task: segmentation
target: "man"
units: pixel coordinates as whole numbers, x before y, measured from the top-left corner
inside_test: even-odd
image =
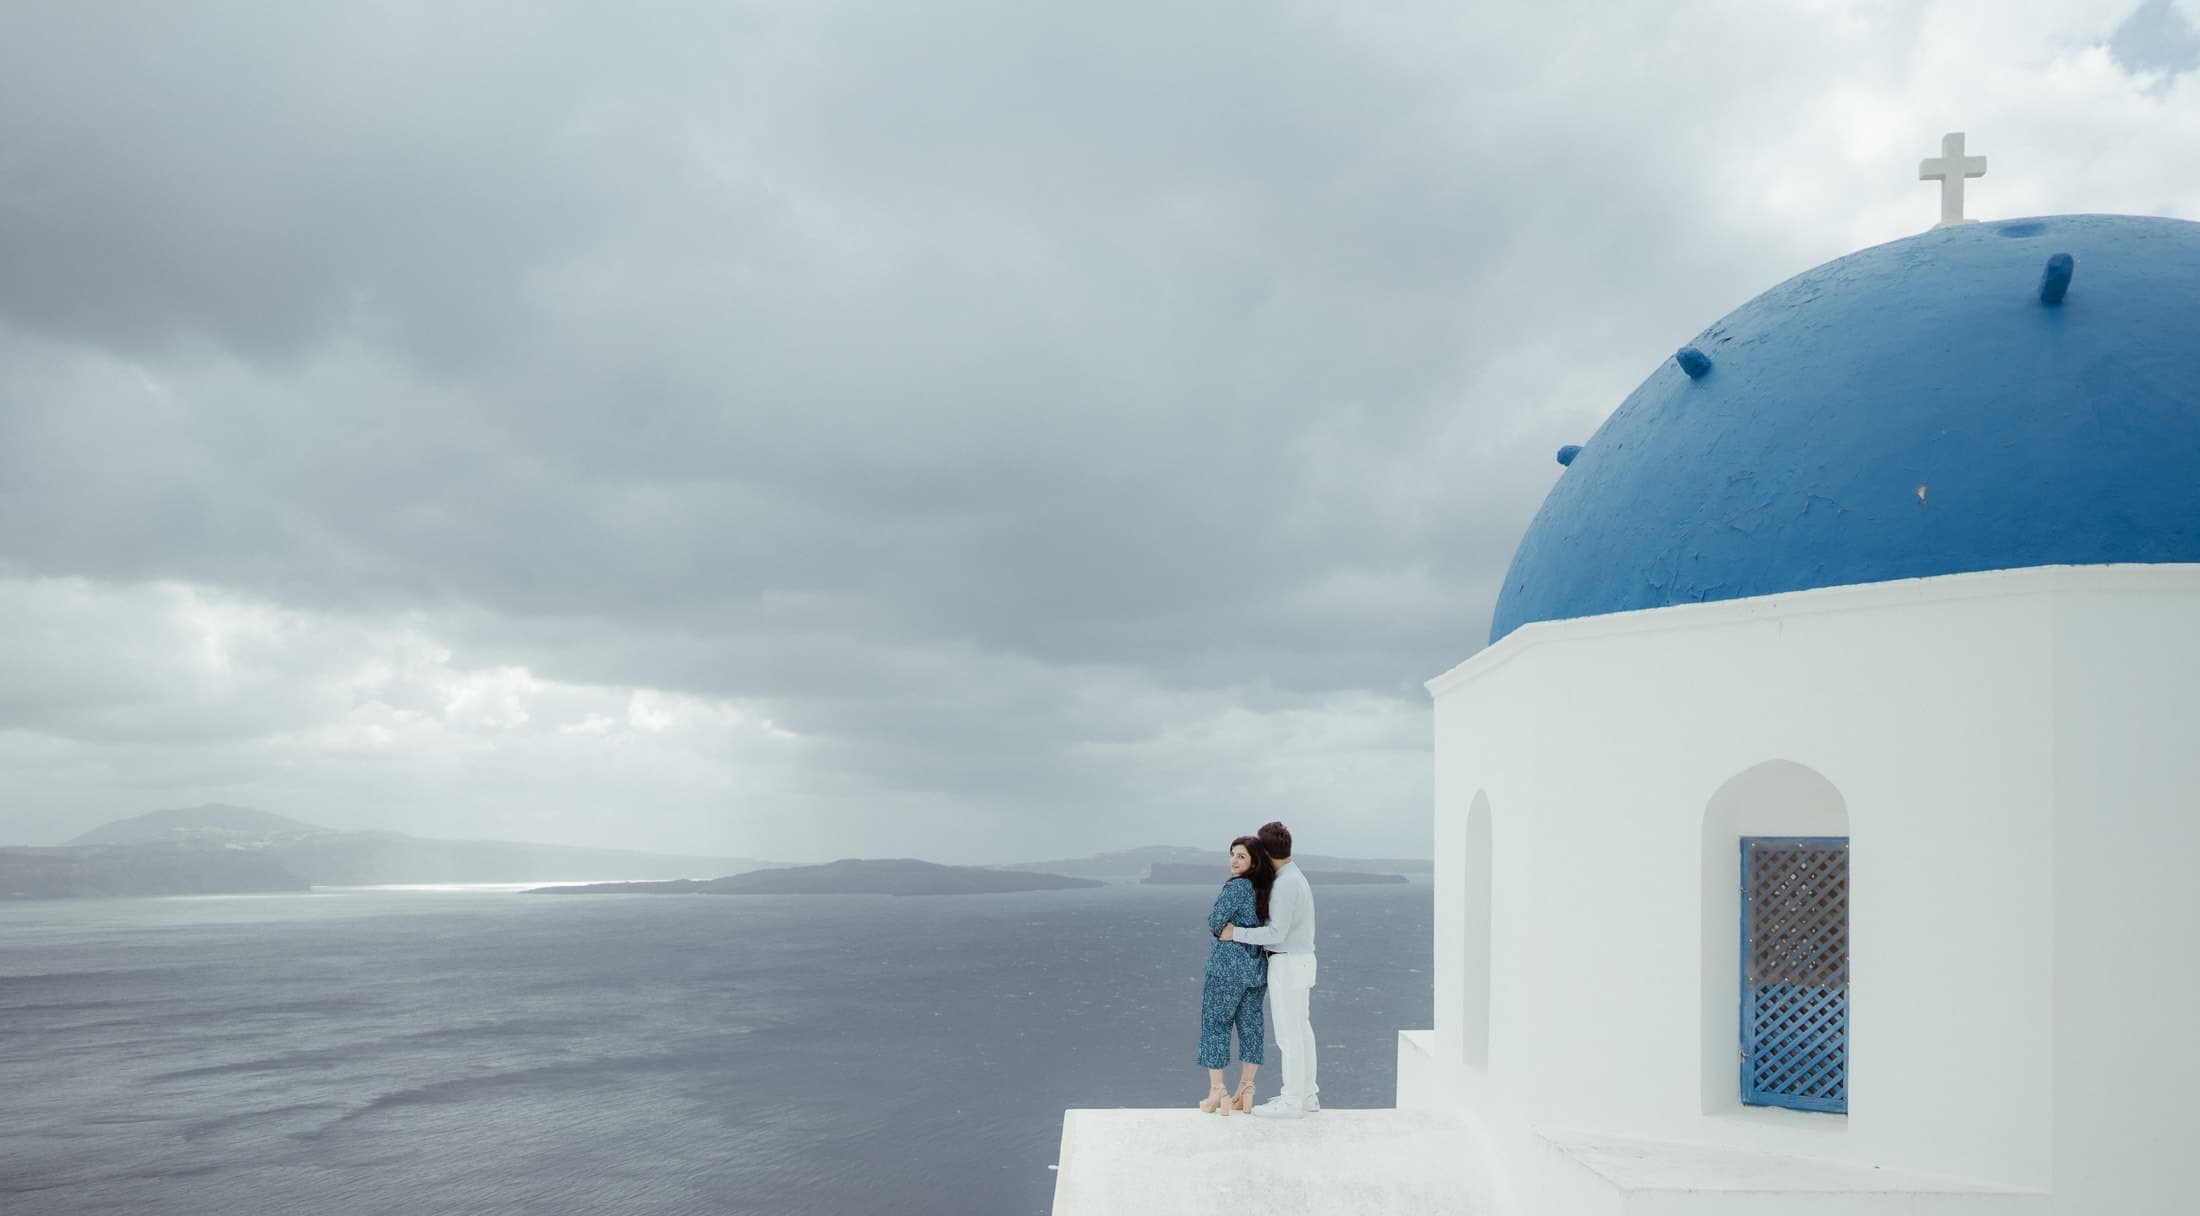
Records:
[[[1269,923],[1252,929],[1225,925],[1221,938],[1267,948],[1269,1001],[1276,1043],[1281,1052],[1282,1090],[1277,1097],[1254,1108],[1254,1115],[1272,1118],[1299,1118],[1319,1111],[1316,1039],[1309,1019],[1310,992],[1316,981],[1315,908],[1309,883],[1291,860],[1292,836],[1281,822],[1269,822],[1255,833],[1269,855],[1277,876],[1270,897]]]

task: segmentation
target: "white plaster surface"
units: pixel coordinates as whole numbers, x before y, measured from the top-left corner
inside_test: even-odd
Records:
[[[1739,1152],[1681,1144],[1559,1133],[1545,1137],[1562,1153],[1622,1191],[1666,1190],[1699,1191],[1794,1192],[1924,1195],[1992,1195],[2023,1196],[2031,1193],[1948,1178],[1837,1161],[1778,1154]]]
[[[1860,1204],[1873,1191],[1782,1189],[1812,1211],[2200,1212],[2200,1177],[2183,1165],[2200,1057],[2177,1046],[2200,984],[2172,961],[2189,956],[2189,863],[2200,851],[2200,565],[2068,567],[1958,575],[1528,625],[1429,685],[1436,698],[1436,991],[1433,1035],[1401,1044],[1400,1102],[1455,1106],[1486,1132],[1496,1178],[1526,1213],[1731,1211],[1748,1189],[1676,1186],[1610,1207],[1612,1155],[1560,1149],[1553,1128],[1595,1143],[1660,1142],[1779,1172],[1778,1157],[1976,1182],[1976,1187]],[[1839,832],[1851,838],[1851,1099],[1846,1117],[1742,1106],[1736,1089],[1738,837]],[[1463,875],[1487,865],[1486,914],[1471,905]]]
[[[1066,1113],[1053,1216],[1222,1216],[1341,1216],[1406,1213],[1416,1216],[1484,1216],[1495,1211],[1477,1173],[1474,1142],[1463,1123],[1439,1113],[1386,1110],[1325,1110],[1309,1118],[1288,1121],[1202,1114],[1196,1110],[1074,1109]]]
[[[1439,1063],[1434,1030],[1401,1030],[1398,1037],[1395,1106],[1403,1111],[1440,1110],[1456,1101],[1457,1096],[1444,1084],[1444,1072]]]

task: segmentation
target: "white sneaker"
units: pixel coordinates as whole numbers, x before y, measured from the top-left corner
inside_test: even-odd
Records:
[[[1320,1104],[1317,1096],[1308,1098],[1304,1104],[1304,1113],[1309,1114],[1319,1113],[1321,1109]]]
[[[1279,1096],[1255,1107],[1252,1113],[1259,1117],[1279,1119],[1297,1119],[1303,1117],[1307,1112],[1303,1105],[1294,1100],[1288,1100]]]

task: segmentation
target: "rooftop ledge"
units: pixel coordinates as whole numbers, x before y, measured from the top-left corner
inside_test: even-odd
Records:
[[[1190,1109],[1071,1110],[1066,1113],[1053,1216],[1203,1216],[1351,1216],[1362,1213],[1463,1216],[1755,1216],[1768,1212],[1837,1216],[2044,1216],[2054,1209],[2050,1194],[1855,1163],[1580,1133],[1546,1132],[1531,1137],[1545,1155],[1542,1164],[1526,1163],[1531,1173],[1568,1175],[1550,1212],[1504,1208],[1495,1201],[1476,1135],[1458,1115],[1414,1110],[1330,1110],[1294,1122],[1207,1114]]]
[[[1416,1216],[1485,1216],[1496,1211],[1461,1153],[1430,1152],[1432,1131],[1439,1146],[1462,1134],[1445,1115],[1391,1109],[1329,1110],[1298,1120],[1270,1120],[1247,1115],[1211,1116],[1188,1106],[1183,1109],[1074,1109],[1066,1112],[1053,1210],[1054,1216],[1118,1216],[1123,1213],[1249,1216],[1349,1216],[1356,1213],[1412,1213]]]
[[[2118,563],[2110,564],[2046,566],[1948,574],[1875,583],[1829,586],[1707,602],[1675,604],[1572,618],[1528,622],[1423,685],[1432,696],[1442,696],[1493,671],[1528,650],[1541,645],[1603,637],[1723,626],[1737,623],[1959,600],[2077,592],[2200,593],[2200,563]]]

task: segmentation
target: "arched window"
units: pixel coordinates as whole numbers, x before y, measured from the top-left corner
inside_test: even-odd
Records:
[[[1740,772],[1720,786],[1706,805],[1702,834],[1701,1059],[1703,1109],[1708,1113],[1750,1105],[1781,1105],[1813,1110],[1845,1111],[1847,1066],[1847,874],[1849,825],[1845,799],[1825,776],[1794,761],[1770,760]]]

